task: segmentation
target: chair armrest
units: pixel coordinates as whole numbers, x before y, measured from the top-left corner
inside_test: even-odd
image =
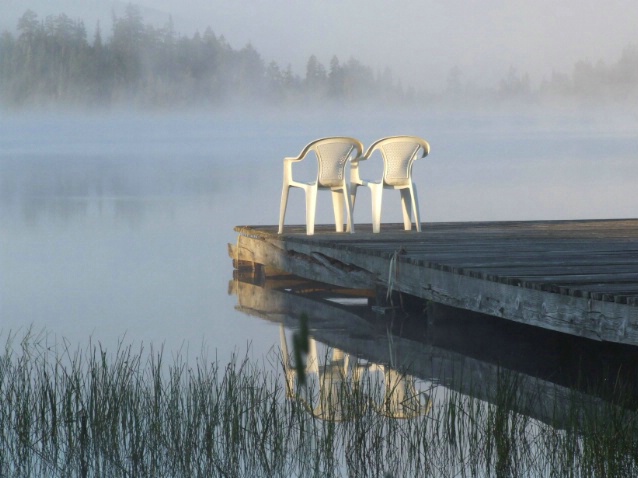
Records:
[[[369,158],[363,155],[359,155],[351,160],[350,177],[350,183],[355,184],[361,186],[367,186],[370,184],[376,184],[376,182],[370,180],[362,179],[359,174],[359,163]]]
[[[358,155],[360,156],[355,157],[350,160],[351,164],[350,173],[350,183],[353,184],[363,185],[363,181],[359,175],[359,161],[366,159],[362,155]]]
[[[429,154],[430,150],[430,146],[428,142],[425,140],[420,140],[419,143],[422,149],[422,156],[421,154],[420,158],[426,157]]]
[[[310,145],[307,145],[300,153],[297,157],[285,157],[283,161],[284,163],[284,180],[288,183],[293,182],[292,171],[292,164],[300,161],[304,159],[310,151]]]
[[[362,154],[361,160],[366,160],[370,158],[373,153],[378,147],[379,143],[383,142],[386,138],[381,138],[370,145],[363,155]]]
[[[283,172],[284,176],[284,180],[286,183],[290,183],[293,179],[292,174],[292,164],[301,160],[301,158],[298,158],[288,157],[284,159]]]

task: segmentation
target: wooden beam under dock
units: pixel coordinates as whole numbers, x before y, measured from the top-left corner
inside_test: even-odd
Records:
[[[638,345],[638,219],[607,220],[438,223],[423,224],[421,233],[403,230],[401,225],[382,225],[381,233],[373,234],[369,225],[357,225],[357,233],[336,233],[333,226],[318,226],[313,236],[305,235],[305,226],[289,226],[278,236],[276,226],[237,226],[238,243],[229,247],[229,253],[238,264],[245,262],[259,264],[305,278],[349,288],[371,289],[380,287],[456,307],[483,313],[530,325],[597,340]]]

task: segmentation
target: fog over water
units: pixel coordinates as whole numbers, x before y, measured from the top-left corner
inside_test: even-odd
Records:
[[[311,114],[244,111],[224,114],[125,115],[85,116],[54,114],[3,116],[0,122],[0,312],[2,332],[34,326],[57,338],[66,337],[73,343],[85,343],[88,338],[113,346],[120,338],[198,351],[203,342],[223,357],[250,344],[258,357],[278,343],[278,328],[235,311],[236,297],[226,295],[233,270],[226,243],[235,242],[234,225],[276,223],[278,217],[283,156],[296,155],[309,140],[326,135],[353,135],[366,144],[388,134],[417,134],[431,142],[431,155],[415,164],[414,173],[419,190],[424,222],[636,217],[638,211],[636,146],[638,142],[638,124],[629,117],[568,116],[426,113],[396,114]],[[304,223],[303,192],[292,191],[286,224]],[[399,198],[387,193],[383,207],[383,222],[400,222]],[[333,222],[330,195],[319,194],[317,223]],[[363,189],[358,200],[355,222],[370,222],[369,193]],[[310,178],[314,165],[311,160],[298,171]],[[377,175],[379,163],[370,165],[365,176]]]

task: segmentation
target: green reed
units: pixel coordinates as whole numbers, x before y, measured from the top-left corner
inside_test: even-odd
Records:
[[[310,413],[309,404],[298,397],[314,394],[312,382],[290,391],[282,377],[281,357],[270,366],[233,356],[225,363],[202,356],[190,361],[177,354],[168,359],[164,351],[121,345],[111,352],[94,343],[73,351],[66,343],[49,345],[43,336],[28,332],[22,337],[8,336],[0,360],[0,476],[49,477],[218,476],[222,477],[345,476],[369,477],[400,476],[502,476],[635,476],[638,471],[638,420],[627,402],[606,401],[595,407],[585,406],[576,393],[561,409],[561,426],[542,422],[515,411],[532,405],[559,408],[546,393],[522,393],[517,374],[499,373],[496,397],[491,403],[444,388],[427,414],[399,420],[382,413],[383,391],[368,375],[355,382],[346,380],[333,392],[343,416],[338,418]]]

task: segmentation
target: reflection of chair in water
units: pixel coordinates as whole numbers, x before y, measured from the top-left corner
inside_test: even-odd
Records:
[[[382,402],[374,408],[381,415],[395,419],[408,419],[428,414],[432,406],[432,401],[428,395],[416,388],[415,377],[400,373],[386,366],[369,363],[360,364],[358,360],[334,347],[329,357],[326,353],[325,365],[320,363],[316,341],[311,338],[305,370],[309,377],[314,376],[318,381],[318,398],[314,396],[312,388],[301,391],[294,386],[297,372],[290,360],[284,326],[280,324],[280,336],[287,386],[287,397],[300,400],[312,415],[323,420],[338,421],[353,419],[365,413],[369,400],[376,397],[362,396],[372,390],[362,390],[362,383],[363,372],[382,371],[384,388]],[[307,393],[306,399],[299,393]]]
[[[306,196],[306,230],[308,235],[314,234],[317,189],[331,190],[332,194],[336,228],[336,232],[343,232],[343,210],[345,205],[347,216],[347,231],[354,232],[354,227],[352,223],[352,205],[350,201],[350,194],[345,171],[349,159],[358,157],[362,154],[363,144],[354,138],[344,137],[321,138],[308,144],[297,157],[289,157],[284,159],[284,175],[280,211],[279,228],[278,233],[282,233],[290,186],[304,189]],[[313,151],[318,161],[318,170],[316,180],[312,182],[305,182],[295,181],[292,176],[292,164],[300,161]]]
[[[308,375],[314,375],[318,381],[318,399],[310,395],[306,401],[295,393],[295,387],[296,369],[290,361],[284,327],[280,325],[280,337],[287,383],[287,398],[296,398],[301,400],[312,415],[322,420],[339,421],[349,420],[361,415],[366,410],[359,407],[361,403],[354,400],[349,396],[359,384],[361,370],[356,359],[334,347],[330,357],[326,356],[325,364],[321,364],[317,352],[317,342],[313,339],[309,338],[309,351],[305,370]]]
[[[421,231],[420,217],[418,205],[417,189],[412,180],[412,166],[414,161],[429,154],[430,147],[428,142],[420,138],[412,136],[395,136],[380,139],[370,146],[364,155],[352,160],[350,185],[352,208],[354,205],[358,186],[365,186],[371,188],[373,232],[380,233],[381,209],[383,188],[400,190],[405,231],[411,229],[411,214],[414,213],[414,219],[417,231]],[[376,150],[380,150],[383,158],[384,166],[382,179],[378,181],[361,180],[359,173],[359,160],[367,160]]]
[[[417,391],[415,383],[415,377],[400,373],[388,367],[380,367],[384,370],[385,392],[384,402],[376,409],[380,414],[397,419],[407,419],[428,414],[432,406],[432,401],[430,397],[423,392]]]

